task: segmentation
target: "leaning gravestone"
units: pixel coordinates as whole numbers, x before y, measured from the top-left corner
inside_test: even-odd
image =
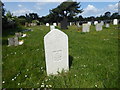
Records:
[[[56,26],[52,25],[50,26],[50,30],[52,30],[56,28],[54,27]]]
[[[97,24],[96,25],[96,31],[101,31],[102,29],[102,25],[103,24],[99,23]]]
[[[107,23],[105,27],[107,28],[110,27],[108,23]]]
[[[113,20],[113,25],[117,25],[118,24],[118,20],[116,19]]]
[[[68,58],[69,60],[68,54],[69,56],[68,51],[68,36],[64,33],[61,31],[57,29],[53,29],[55,30],[51,30],[46,36],[45,34],[44,41],[45,53],[46,65],[47,75],[52,75],[50,74],[54,75],[52,74],[58,74],[58,72],[62,72],[60,71],[64,70],[66,71],[69,70],[69,63]]]
[[[91,25],[86,24],[82,24],[82,32],[89,32],[90,26]]]

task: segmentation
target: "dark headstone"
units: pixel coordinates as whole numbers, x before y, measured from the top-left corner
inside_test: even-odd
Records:
[[[67,18],[64,18],[61,22],[61,29],[68,29],[68,28],[67,25],[68,27],[68,22]]]

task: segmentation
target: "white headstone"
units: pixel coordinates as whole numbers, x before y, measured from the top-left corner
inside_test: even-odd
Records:
[[[89,32],[90,26],[91,25],[86,24],[82,24],[82,32]]]
[[[55,26],[57,26],[57,24],[55,23],[52,24]]]
[[[91,25],[91,22],[88,22],[88,25]]]
[[[96,25],[96,31],[101,31],[102,29],[102,25],[103,24],[99,23],[97,24]]]
[[[109,24],[106,24],[105,28],[106,26],[106,28],[110,27]]]
[[[50,30],[52,30],[56,28],[54,27],[56,26],[52,25],[50,26]]]
[[[118,24],[118,20],[116,19],[113,20],[113,25],[117,25]]]
[[[102,21],[100,22],[102,26],[104,25],[104,21]]]
[[[46,65],[47,75],[51,75],[51,74],[55,75],[53,74],[58,74],[58,72],[61,72],[63,70],[68,71],[69,69],[69,63],[68,59],[69,61],[68,46],[68,36],[64,33],[61,31],[57,29],[53,29],[55,30],[51,30],[46,36],[45,34],[44,40],[45,56],[46,61]]]
[[[70,22],[70,27],[72,24],[72,22]]]
[[[49,23],[46,23],[46,26],[49,26]]]
[[[96,25],[98,22],[99,21],[94,21],[94,25]]]

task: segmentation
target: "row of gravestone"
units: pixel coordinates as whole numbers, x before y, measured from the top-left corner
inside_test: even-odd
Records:
[[[118,19],[114,19],[113,21],[113,25],[118,25]],[[69,24],[70,26],[76,24],[74,22],[70,22]],[[94,21],[94,25],[98,24],[98,21]],[[91,25],[93,23],[89,21],[88,24]],[[50,26],[50,24],[48,23],[46,23],[46,26]],[[78,27],[80,27],[79,21],[77,24]],[[57,23],[53,23],[54,26],[57,26]],[[104,24],[106,22],[103,21],[100,22]],[[107,24],[108,23],[106,23],[106,24]],[[82,24],[81,23],[81,25],[82,25]]]
[[[49,33],[47,33],[44,37],[44,41],[45,55],[46,65],[47,75],[52,75],[56,74],[54,75],[59,74],[57,73],[63,71],[61,70],[68,71],[69,69],[69,59],[68,44],[68,36],[63,32],[61,30],[55,29],[55,26],[53,25],[49,27],[51,28],[49,29],[51,29]],[[97,23],[96,26],[96,31],[101,31],[102,29],[102,25],[103,27],[104,23]],[[83,30],[84,28],[83,32],[85,29],[85,32],[89,32],[89,27],[91,26],[87,23],[88,24],[83,24]],[[106,24],[106,27],[109,27],[109,24]]]
[[[23,40],[19,41],[19,38],[22,37],[26,37],[26,34],[22,34],[21,32],[19,33],[15,33],[15,36],[11,38],[8,38],[8,46],[15,46],[22,45],[23,44]]]

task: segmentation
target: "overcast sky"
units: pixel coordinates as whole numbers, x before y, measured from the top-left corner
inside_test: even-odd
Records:
[[[4,8],[7,10],[11,11],[13,14],[14,15],[18,16],[23,15],[30,13],[34,13],[33,12],[38,14],[40,16],[44,16],[49,14],[49,10],[50,10],[57,7],[61,2],[4,2],[4,6],[5,4]],[[80,14],[84,17],[95,16],[99,16],[104,14],[105,12],[110,11],[111,13],[119,11],[118,10],[118,3],[116,2],[82,2],[80,3],[81,7],[82,9],[83,7],[84,12]]]

